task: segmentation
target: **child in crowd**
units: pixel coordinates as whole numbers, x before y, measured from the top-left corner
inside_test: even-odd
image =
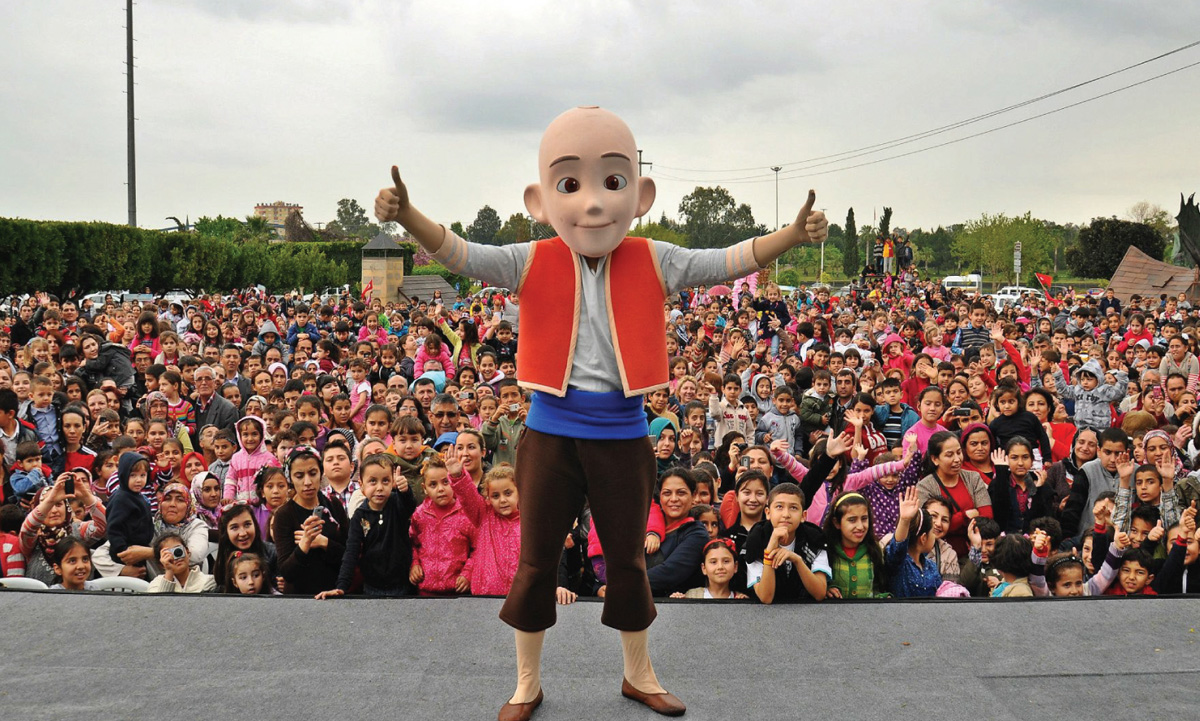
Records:
[[[772,489],[768,497],[766,519],[752,528],[745,543],[746,583],[760,602],[766,604],[807,600],[824,601],[828,582],[832,575],[821,529],[805,521],[803,492],[795,483],[782,483]]]
[[[366,501],[352,514],[347,541],[336,588],[316,595],[320,599],[343,595],[350,590],[356,570],[362,572],[364,594],[368,596],[398,596],[411,595],[414,589],[410,582],[413,565],[413,550],[409,539],[410,523],[416,505],[411,491],[401,491],[394,486],[392,460],[384,454],[375,454],[365,458],[361,471],[362,493]]]
[[[671,594],[671,598],[681,598],[715,600],[748,599],[748,595],[732,590],[731,583],[737,571],[738,564],[735,545],[729,538],[713,538],[703,547],[701,572],[707,580],[706,586],[694,588],[682,593],[678,592]]]
[[[875,531],[870,505],[863,495],[852,491],[839,494],[831,506],[831,510],[825,520],[824,533],[832,573],[827,591],[827,597],[843,599],[886,597],[885,564]]]
[[[244,416],[237,424],[238,439],[241,449],[231,458],[229,471],[223,485],[223,504],[227,505],[239,500],[249,502],[257,499],[254,484],[254,478],[259,468],[265,465],[274,465],[278,462],[265,445],[266,423],[260,418],[252,416]]]
[[[885,563],[889,574],[892,594],[899,598],[934,596],[942,583],[942,577],[935,562],[927,557],[936,544],[937,538],[933,532],[933,519],[928,511],[920,507],[916,487],[906,490],[899,504],[899,519],[892,539],[885,548]]]
[[[1033,543],[1023,535],[1009,534],[998,539],[990,558],[992,564],[1000,574],[1002,580],[991,592],[991,597],[1033,597],[1033,593],[1029,580]],[[1038,532],[1039,536],[1045,534]]]
[[[250,552],[237,551],[229,562],[226,582],[224,588],[228,594],[234,592],[244,595],[278,595],[278,591],[274,589],[267,562],[260,555]]]
[[[454,445],[449,445],[444,453],[446,466],[455,496],[475,528],[475,546],[472,553],[470,588],[473,595],[507,595],[517,568],[520,549],[520,519],[517,490],[514,469],[506,464],[495,465],[484,477],[483,497],[481,497],[475,483],[463,469],[463,464]]]
[[[440,456],[434,455],[426,461],[422,470],[422,483],[426,498],[413,514],[410,531],[413,553],[409,581],[419,588],[421,596],[463,594],[470,591],[471,561],[475,528],[455,494],[445,462]]]
[[[52,569],[58,581],[50,587],[52,590],[89,591],[99,590],[91,579],[93,568],[90,551],[83,541],[75,537],[68,537],[55,544],[53,554]]]

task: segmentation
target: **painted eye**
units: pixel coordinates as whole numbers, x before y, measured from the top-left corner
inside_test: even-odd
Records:
[[[607,177],[604,182],[605,188],[611,191],[617,191],[626,187],[627,181],[625,177],[621,175],[615,174]]]
[[[559,181],[556,187],[560,193],[569,194],[577,192],[580,188],[579,180],[567,176]]]

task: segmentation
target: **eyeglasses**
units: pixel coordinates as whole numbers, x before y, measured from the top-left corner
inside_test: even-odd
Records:
[[[456,417],[460,414],[456,411],[442,411],[432,413],[433,416],[437,418],[451,418]]]

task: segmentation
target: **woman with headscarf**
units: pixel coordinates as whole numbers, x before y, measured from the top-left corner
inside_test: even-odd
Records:
[[[195,502],[189,488],[181,482],[171,481],[161,491],[161,498],[158,511],[153,516],[154,537],[158,538],[167,533],[177,533],[184,541],[189,553],[189,565],[198,568],[207,560],[209,553],[209,538],[208,529],[204,521],[198,517]]]
[[[1067,457],[1051,465],[1047,470],[1047,482],[1051,487],[1056,499],[1056,508],[1060,514],[1062,507],[1069,495],[1075,479],[1082,473],[1081,469],[1084,464],[1096,458],[1098,454],[1098,434],[1093,429],[1083,428],[1076,431],[1071,443],[1071,450]]]
[[[103,539],[106,531],[106,514],[104,506],[92,493],[87,484],[76,484],[75,495],[90,515],[90,520],[81,522],[75,520],[71,512],[66,486],[67,473],[55,480],[54,485],[41,488],[34,498],[32,510],[25,519],[20,530],[19,543],[20,549],[26,560],[25,576],[49,584],[53,582],[55,575],[52,568],[55,547],[58,542],[70,537],[79,538],[89,545]]]
[[[679,462],[676,457],[678,434],[678,427],[667,418],[659,417],[649,424],[649,434],[654,448],[657,467],[657,475],[661,476],[666,470]]]

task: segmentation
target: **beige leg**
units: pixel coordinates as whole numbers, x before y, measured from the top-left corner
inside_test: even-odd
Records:
[[[660,686],[651,664],[648,649],[648,629],[635,632],[621,631],[621,637],[623,653],[625,679],[636,689],[646,694],[661,694],[667,692]]]
[[[540,682],[540,662],[545,634],[545,630],[533,633],[515,630],[515,636],[518,678],[516,691],[508,703],[515,704],[528,703],[534,701],[541,689]]]

